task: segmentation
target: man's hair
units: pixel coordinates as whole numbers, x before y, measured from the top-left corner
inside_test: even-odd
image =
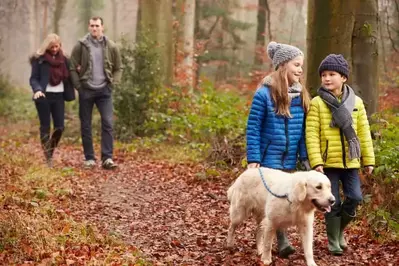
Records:
[[[90,25],[90,20],[100,20],[101,21],[101,25],[103,25],[103,18],[99,16],[94,16],[90,18],[88,22]]]

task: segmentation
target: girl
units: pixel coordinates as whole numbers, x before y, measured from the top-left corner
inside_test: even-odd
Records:
[[[73,87],[69,77],[69,64],[61,48],[61,41],[58,35],[54,34],[49,34],[43,42],[38,50],[30,59],[32,69],[31,73],[30,82],[33,92],[33,99],[35,103],[40,122],[40,137],[46,160],[49,167],[52,167],[52,159],[54,151],[60,140],[64,127],[64,101],[69,101],[74,100],[75,96]],[[54,129],[50,136],[50,130],[51,118],[52,116]]]
[[[248,168],[261,167],[265,167],[287,171],[295,171],[297,164],[299,158],[307,170],[309,168],[305,144],[304,131],[305,113],[309,110],[310,97],[309,93],[303,87],[300,80],[303,72],[302,68],[304,59],[303,52],[296,47],[289,45],[272,42],[267,47],[268,55],[272,61],[275,69],[270,75],[264,78],[261,85],[256,92],[254,96],[248,120],[247,129],[247,154]],[[277,231],[277,235],[279,256],[285,258],[296,251],[289,243],[285,233],[281,231]]]
[[[363,102],[354,92],[351,87],[345,84],[349,75],[349,66],[343,55],[329,54],[321,63],[319,67],[319,74],[321,78],[321,87],[318,91],[318,96],[312,100],[309,113],[306,120],[306,141],[310,164],[315,170],[325,173],[330,179],[332,192],[336,199],[331,212],[325,214],[326,225],[328,240],[328,249],[334,255],[341,255],[347,246],[343,233],[346,226],[355,216],[357,206],[362,200],[362,196],[360,180],[358,173],[361,164],[365,167],[366,173],[371,175],[375,163],[373,145],[367,116]],[[339,190],[340,182],[342,183],[345,199],[341,205]]]

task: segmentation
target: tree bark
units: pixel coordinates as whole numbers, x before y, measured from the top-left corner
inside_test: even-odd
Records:
[[[116,0],[111,0],[112,8],[112,27],[113,39],[116,40],[118,39],[118,4]]]
[[[56,0],[55,5],[55,7],[53,19],[53,27],[54,33],[59,34],[60,34],[59,29],[59,22],[62,16],[62,13],[64,9],[66,2],[66,0]]]
[[[332,0],[326,1],[310,0],[308,8],[307,51],[307,86],[314,96],[320,84],[320,77],[318,71],[319,64],[329,53],[341,54],[346,58],[350,66],[351,73],[349,77],[348,84],[352,85],[356,93],[363,98],[369,114],[375,113],[377,107],[378,55],[376,39],[378,32],[378,12],[376,0],[353,0],[349,1],[343,0]]]
[[[355,23],[352,35],[352,56],[353,80],[352,85],[355,90],[364,101],[367,111],[371,114],[377,111],[378,101],[378,47],[377,42],[378,36],[378,5],[376,0],[365,0],[361,1],[355,1],[357,5],[356,7]]]
[[[48,9],[48,1],[46,0],[43,3],[43,28],[42,26],[43,30],[42,39],[44,40],[46,38],[47,34],[47,25]]]
[[[161,64],[163,71],[163,82],[169,85],[172,83],[173,77],[174,50],[173,39],[173,31],[172,0],[140,0],[140,17],[143,28],[143,30],[149,29],[150,37],[154,40],[156,40],[159,45]]]
[[[183,62],[189,88],[192,90],[194,85],[193,83],[194,79],[194,39],[195,17],[195,0],[186,0],[184,10],[184,34],[183,32],[184,40],[184,45],[183,49],[185,55],[184,62]]]

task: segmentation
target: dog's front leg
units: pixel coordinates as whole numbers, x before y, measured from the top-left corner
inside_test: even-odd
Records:
[[[262,248],[258,249],[258,251],[261,255],[261,259],[264,264],[269,266],[272,262],[272,245],[275,233],[275,230],[272,225],[271,221],[266,217],[262,220],[260,230],[264,231],[263,232],[263,237],[261,243],[263,242]]]
[[[305,223],[299,228],[302,240],[305,258],[306,260],[307,266],[317,266],[317,265],[314,260],[313,253],[313,217],[309,217]]]

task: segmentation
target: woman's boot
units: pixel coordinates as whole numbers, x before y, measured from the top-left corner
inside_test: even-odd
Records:
[[[51,136],[50,140],[49,149],[50,161],[52,161],[53,156],[55,148],[57,147],[62,135],[63,131],[63,129],[58,128],[56,129],[55,129]]]
[[[278,256],[281,258],[288,258],[289,256],[290,255],[294,253],[295,251],[294,247],[291,246],[287,237],[284,231],[280,230],[277,230],[276,235],[277,235],[278,251]]]
[[[48,134],[41,136],[41,143],[44,154],[46,161],[46,162],[50,167],[51,161],[51,156],[52,158],[51,151],[51,146],[50,139]]]

